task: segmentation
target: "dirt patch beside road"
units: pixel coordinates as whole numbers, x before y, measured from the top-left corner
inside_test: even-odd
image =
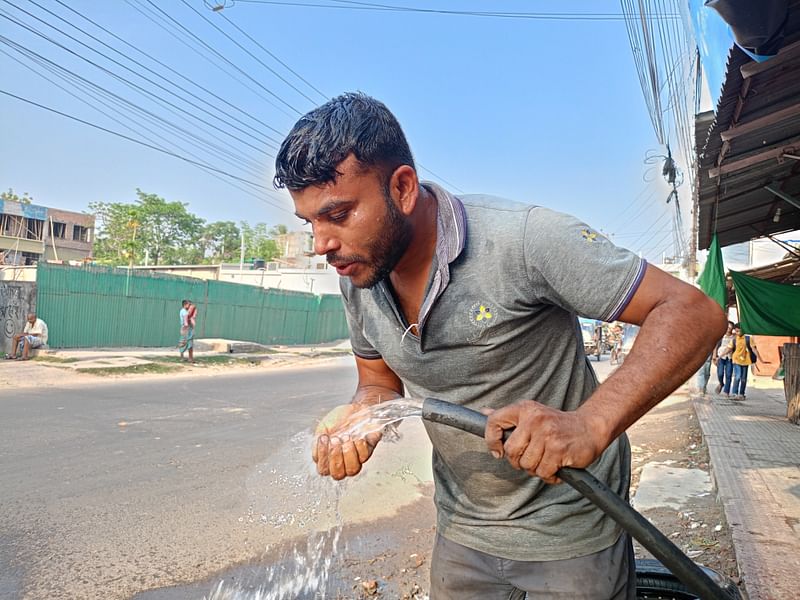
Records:
[[[673,467],[677,470],[688,469],[709,472],[709,454],[702,437],[702,433],[687,392],[681,389],[647,414],[628,431],[633,450],[631,494],[635,496],[643,468],[648,464],[656,463]],[[739,583],[739,576],[731,534],[726,523],[722,506],[716,499],[716,490],[712,487],[710,491],[694,494],[690,492],[681,499],[679,508],[666,506],[652,508],[641,511],[650,521],[696,562],[705,565]],[[643,558],[650,557],[648,552],[636,544],[636,556]]]

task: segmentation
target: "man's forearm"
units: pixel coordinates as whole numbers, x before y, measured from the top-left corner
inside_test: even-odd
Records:
[[[681,385],[698,370],[713,349],[715,343],[724,332],[726,324],[724,315],[716,303],[701,301],[690,295],[689,297],[669,299],[654,308],[646,316],[631,352],[624,362],[595,392],[578,410],[599,429],[606,446],[654,406]]]

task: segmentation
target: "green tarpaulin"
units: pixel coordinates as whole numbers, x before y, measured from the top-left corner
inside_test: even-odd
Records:
[[[730,271],[737,299],[739,320],[745,333],[759,335],[796,336],[800,335],[800,286],[770,282],[732,271]]]
[[[716,301],[725,310],[727,306],[727,296],[726,281],[721,250],[719,246],[716,234],[714,234],[709,250],[708,258],[702,273],[697,281],[704,293]]]

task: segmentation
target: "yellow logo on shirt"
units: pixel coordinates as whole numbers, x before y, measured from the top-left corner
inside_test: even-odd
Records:
[[[492,319],[494,318],[493,310],[489,304],[477,302],[470,307],[469,314],[470,321],[476,326],[481,327],[487,327]]]
[[[598,234],[587,229],[583,229],[581,232],[582,237],[589,243],[596,241]]]

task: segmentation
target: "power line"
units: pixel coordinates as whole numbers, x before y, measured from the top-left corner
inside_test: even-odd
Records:
[[[207,140],[180,126],[167,120],[160,116],[100,86],[31,50],[26,48],[0,35],[0,41],[13,48],[19,53],[40,64],[47,65],[49,70],[65,74],[75,80],[80,81],[82,86],[99,91],[102,94],[126,105],[136,112],[145,114],[145,118],[151,118],[161,122],[165,126],[195,140],[201,144],[246,163],[251,161],[249,159],[240,157],[224,147]]]
[[[277,0],[236,0],[242,3],[272,5],[294,7],[389,12],[402,12],[457,16],[552,21],[624,21],[625,15],[618,13],[588,13],[574,12],[566,13],[532,12],[484,11],[435,9],[361,2],[356,2],[348,0],[329,0],[332,4],[324,4],[309,2],[292,2]],[[675,18],[675,15],[668,15],[663,18]]]
[[[317,102],[286,79],[271,67],[265,63],[218,26],[184,0],[181,0],[182,3],[208,23],[248,55],[282,81],[287,85],[313,104]]]
[[[54,0],[62,6],[73,13],[88,22],[131,49],[146,57],[157,64],[166,69],[172,74],[179,77],[183,80],[208,94],[217,100],[222,102],[229,108],[235,110],[277,134],[283,136],[282,132],[240,108],[237,104],[229,101],[194,80],[187,77],[177,70],[133,44],[122,38],[93,20],[72,8],[61,0]],[[140,64],[138,62],[128,57],[133,63]],[[115,49],[118,54],[122,53]],[[264,136],[270,139],[269,136]]]
[[[242,69],[225,57],[219,52],[210,46],[200,38],[162,9],[151,0],[144,0],[159,12],[183,30],[209,50],[231,66],[255,84],[277,100],[292,110],[299,115],[303,114],[301,111],[286,101]]]
[[[236,74],[228,67],[224,63],[216,62],[220,59],[210,57],[184,39],[175,34],[173,30],[177,30],[182,36],[189,37],[188,34],[178,29],[173,25],[171,30],[163,23],[155,18],[150,10],[145,7],[141,7],[132,0],[124,0],[128,5],[152,23],[165,32],[171,37],[182,44],[216,68],[247,89],[252,92],[262,100],[283,114],[291,118],[295,116],[287,111],[258,89],[254,87]],[[194,39],[194,43],[199,46],[198,42]]]
[[[295,71],[279,58],[237,25],[221,12],[217,13],[232,26],[254,44],[280,64],[290,72],[307,85],[324,99],[328,100],[328,96],[302,76]]]
[[[185,98],[162,85],[143,75],[124,64],[67,33],[58,27],[21,8],[9,0],[2,0],[7,3],[73,41],[101,56],[107,60],[153,85],[157,88],[166,92],[196,109],[206,113],[219,121],[251,138],[272,148],[277,149],[264,139],[259,139],[251,133],[227,121],[223,118],[215,114],[208,113],[205,108]],[[60,44],[37,30],[26,25],[18,20],[18,24],[64,49],[72,54],[117,77],[121,77]],[[121,53],[85,31],[39,5],[33,0],[28,0],[47,12],[57,17],[82,33],[106,46],[121,55]],[[169,81],[137,61],[127,58],[139,66],[144,68],[201,101],[205,101],[182,87]],[[182,111],[243,143],[248,143],[237,136],[231,134],[198,117],[187,111]],[[264,136],[274,144],[280,144],[276,139]],[[260,150],[258,147],[250,145],[253,149]],[[242,123],[252,131],[256,130]],[[262,135],[259,131],[255,133]]]
[[[117,115],[109,114],[53,80],[43,73],[1,49],[2,53],[73,97],[101,113],[111,120],[142,136],[141,131],[135,130],[118,119],[122,116],[119,111],[120,106],[124,108],[124,103],[102,90],[98,92],[82,84],[79,77],[74,76],[67,70],[54,64],[50,64],[39,58],[34,53],[9,42],[0,35],[0,41],[24,56],[30,61],[36,64],[41,68],[60,78],[66,83],[103,105],[112,110],[116,109]],[[166,143],[173,143],[159,133],[151,129],[146,125],[139,123],[137,124]],[[194,158],[201,160],[198,156],[176,144],[182,150]],[[156,119],[147,115],[142,115],[144,119],[152,123],[156,122]],[[228,165],[233,163],[228,159],[222,158]],[[144,136],[149,142],[153,140]],[[129,115],[128,119],[133,120]],[[103,97],[104,92],[107,97]],[[111,106],[111,102],[116,106]],[[242,166],[237,164],[233,166]]]
[[[204,167],[198,165],[197,167],[225,184],[235,188],[252,197],[260,201],[265,202],[264,198],[258,195],[252,191],[226,179],[218,174],[210,171]],[[38,75],[44,78],[57,87],[84,103],[91,106],[89,102],[50,79],[44,74],[34,71]],[[121,125],[130,131],[142,135],[141,132],[135,130],[128,125],[120,121],[113,116],[94,106],[92,107],[97,110],[113,121]],[[162,140],[167,141],[165,138],[146,126],[142,125],[149,132]],[[109,104],[100,98],[93,96],[100,103],[110,108]],[[0,52],[19,62],[21,62],[4,50],[0,49]],[[201,158],[190,152],[186,153],[199,160]],[[152,139],[145,136],[145,139],[152,142]],[[23,66],[32,70],[27,64]]]
[[[256,182],[251,181],[210,165],[193,160],[181,155],[115,131],[58,110],[17,95],[0,88],[0,93],[20,101],[96,129],[116,136],[126,140],[176,158],[185,162],[222,175],[257,188],[265,190],[270,189],[265,186]],[[281,210],[291,213],[292,212],[285,208],[264,199],[263,201]]]

